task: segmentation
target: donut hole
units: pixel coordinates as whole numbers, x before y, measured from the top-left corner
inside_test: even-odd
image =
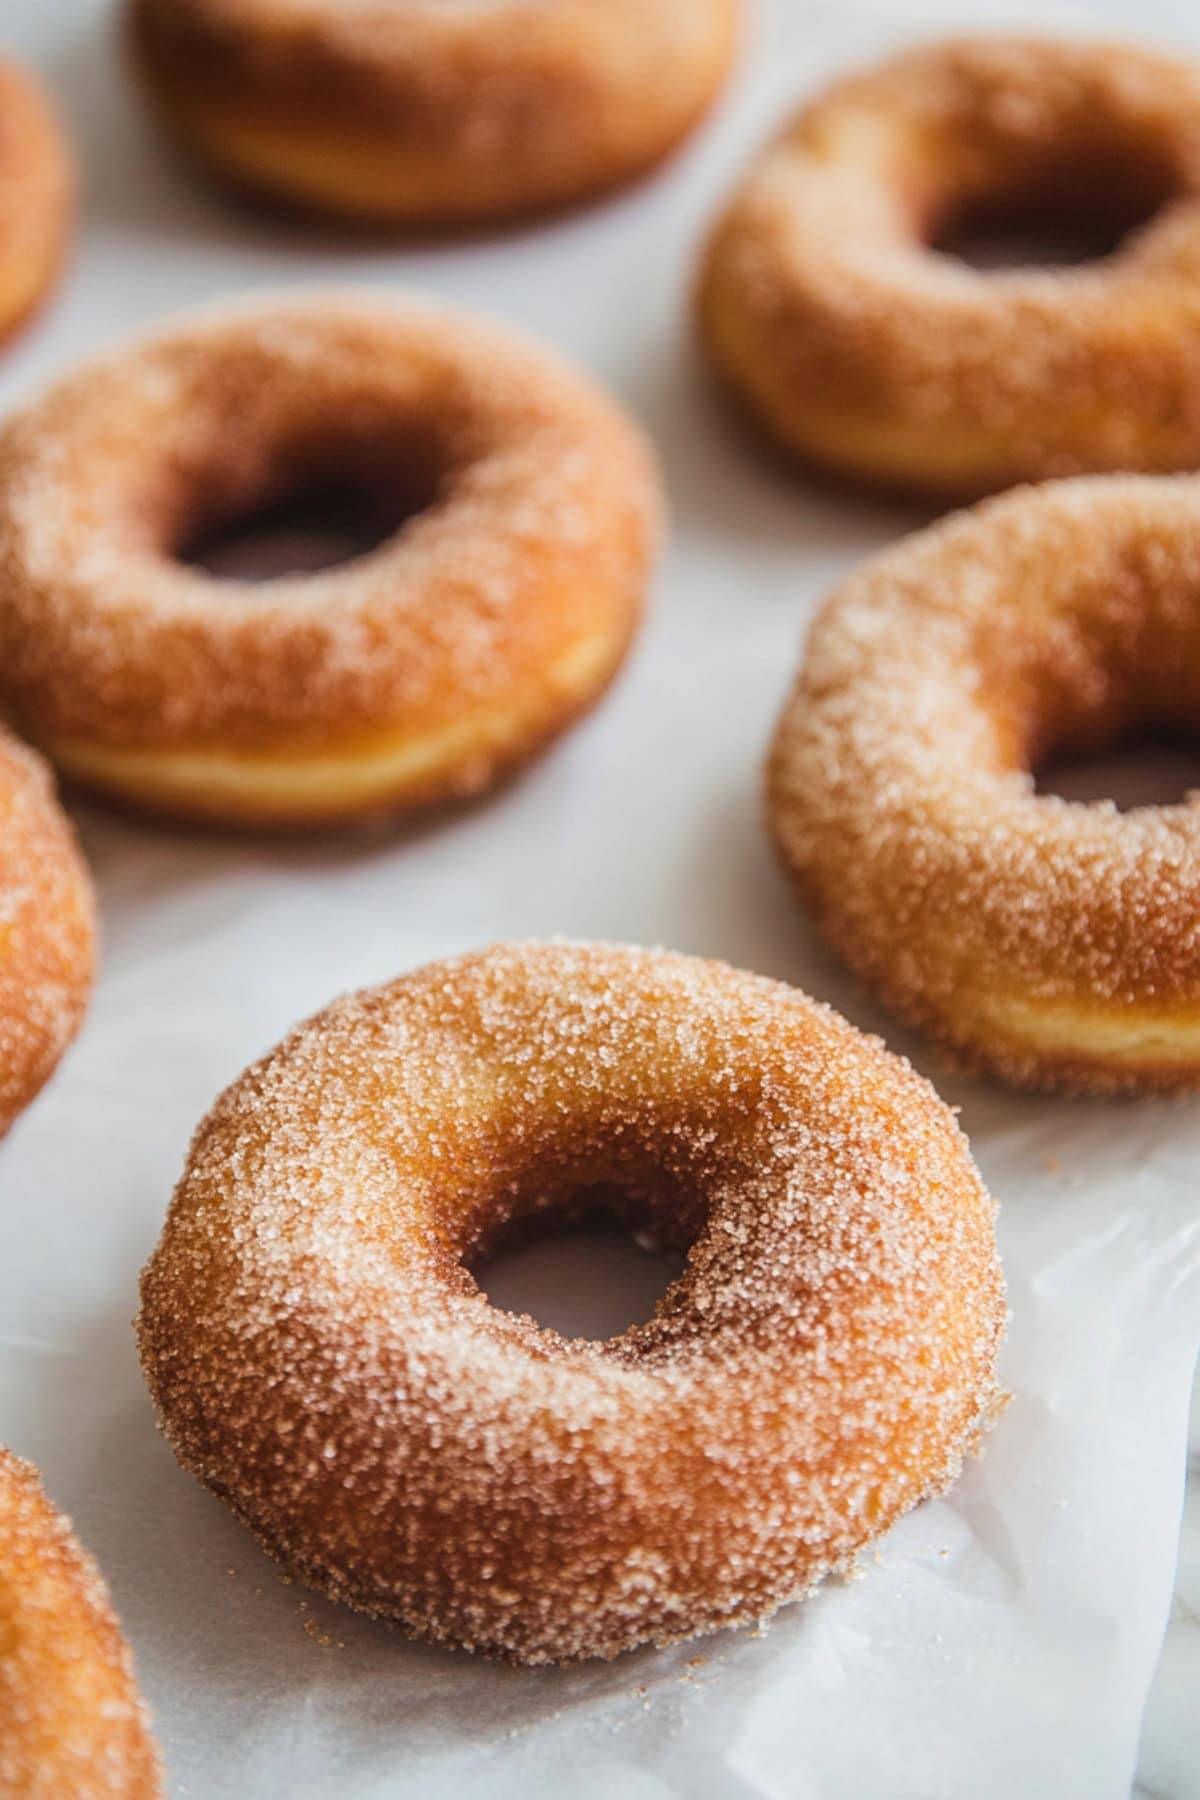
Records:
[[[673,1205],[660,1187],[649,1200],[645,1192],[609,1181],[573,1186],[561,1194],[528,1199],[482,1234],[464,1260],[469,1272],[491,1304],[501,1310],[530,1317],[566,1338],[603,1342],[650,1318],[663,1295],[684,1270],[687,1249],[699,1225],[694,1204]]]
[[[509,1313],[532,1316],[536,1323],[568,1339],[603,1342],[650,1318],[663,1294],[684,1269],[684,1254],[662,1248],[641,1233],[629,1233],[614,1221],[595,1216],[589,1221],[570,1222],[522,1235],[472,1272],[491,1305]]]
[[[1026,718],[1022,761],[1033,777],[1035,792],[1084,805],[1112,804],[1122,811],[1183,805],[1200,787],[1200,738],[1193,727],[1200,708],[1200,682],[1191,653],[1193,602],[1182,593],[1155,581],[1151,557],[1149,570],[1133,563],[1138,582],[1134,591],[1093,592],[1079,615],[1061,617],[1044,644]]]
[[[221,580],[260,581],[298,574],[313,573],[348,563],[382,546],[405,521],[385,513],[369,495],[350,484],[331,479],[203,530],[179,549],[177,559]]]
[[[1023,268],[1070,268],[1102,260],[1116,253],[1129,232],[1143,219],[1124,226],[1109,218],[1068,213],[1044,207],[1039,210],[1028,208],[981,207],[965,211],[933,246],[938,252],[983,274]]]
[[[1037,794],[1055,796],[1080,804],[1113,804],[1120,810],[1183,805],[1191,794],[1200,790],[1200,743],[1176,729],[1150,726],[1124,730],[1113,741],[1090,747],[1062,746],[1041,759],[1034,773]]]
[[[448,472],[446,459],[434,445],[415,442],[407,433],[354,434],[339,442],[286,442],[260,453],[252,467],[193,481],[188,502],[168,536],[167,553],[175,560],[224,581],[254,582],[321,572],[371,554],[438,502]]]
[[[1050,153],[1026,167],[1018,160],[1011,169],[986,172],[976,185],[930,206],[923,236],[928,247],[984,274],[1025,267],[1070,267],[1102,260],[1118,253],[1128,238],[1144,227],[1181,194],[1181,184],[1164,161],[1146,153],[1117,151],[1079,155]]]

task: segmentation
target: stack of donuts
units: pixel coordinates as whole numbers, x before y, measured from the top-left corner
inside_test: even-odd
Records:
[[[154,1407],[177,1458],[309,1585],[423,1638],[529,1664],[606,1657],[762,1619],[842,1568],[911,1506],[946,1489],[1004,1409],[997,1362],[1006,1316],[992,1205],[952,1112],[906,1061],[796,989],[710,960],[612,945],[497,943],[333,1002],[233,1083],[198,1129],[142,1286],[137,1342]],[[814,473],[943,502],[980,501],[875,557],[823,606],[766,757],[766,821],[785,870],[824,939],[896,1016],[968,1066],[1019,1086],[1084,1093],[1200,1087],[1200,803],[1121,812],[1037,792],[1046,760],[1146,731],[1195,730],[1200,695],[1200,69],[1162,55],[1092,42],[974,38],[921,48],[828,87],[770,139],[710,231],[696,279],[697,333],[724,391],[806,480]],[[530,339],[444,305],[340,290],[234,303],[171,322],[60,377],[0,425],[0,1135],[35,1098],[81,1024],[95,968],[93,887],[51,779],[172,820],[244,832],[341,828],[483,797],[599,704],[636,641],[666,512],[654,448],[598,382]],[[127,0],[127,47],[148,99],[195,168],[265,204],[403,235],[500,225],[603,195],[660,163],[715,103],[739,37],[739,0],[512,0],[483,7],[300,0]],[[97,1573],[25,1463],[0,1450],[0,1797],[156,1795],[162,1778],[129,1657]],[[649,1321],[604,1342],[572,1340],[488,1304],[472,1272],[516,1229],[572,1217],[595,1201],[687,1259]],[[0,332],[21,323],[64,266],[74,188],[63,130],[27,74],[0,66]],[[343,563],[257,582],[213,571],[198,548],[243,519],[324,506],[347,493],[370,540]],[[952,252],[969,227],[1042,217],[1082,223],[1104,250],[1075,268],[980,271]]]

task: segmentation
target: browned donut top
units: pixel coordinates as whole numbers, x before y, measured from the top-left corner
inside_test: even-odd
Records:
[[[0,434],[0,700],[44,735],[60,734],[108,743],[266,748],[283,738],[291,748],[386,730],[401,712],[414,729],[451,718],[470,700],[495,699],[596,628],[596,615],[624,628],[640,606],[658,522],[659,491],[646,443],[611,401],[582,376],[521,338],[448,309],[328,295],[259,303],[205,316],[87,366],[19,413]],[[216,580],[175,560],[174,550],[207,523],[252,510],[313,477],[344,475],[391,503],[430,502],[375,552],[328,572],[255,584]]]

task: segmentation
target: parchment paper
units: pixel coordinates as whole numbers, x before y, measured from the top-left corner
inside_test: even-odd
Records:
[[[87,166],[82,242],[60,299],[3,363],[3,401],[95,346],[190,301],[323,279],[431,289],[544,333],[608,378],[659,440],[673,497],[674,535],[649,625],[628,675],[598,714],[513,789],[467,816],[415,833],[297,846],[170,832],[75,804],[104,905],[105,969],[84,1039],[0,1151],[0,1436],[34,1459],[106,1569],[155,1711],[176,1797],[307,1800],[307,1796],[738,1800],[1124,1799],[1170,1591],[1192,1370],[1200,1337],[1200,1105],[1036,1102],[942,1075],[927,1049],[892,1029],[814,945],[772,866],[758,826],[758,764],[814,602],[863,555],[923,521],[917,513],[806,487],[750,451],[711,399],[683,328],[686,287],[701,227],[773,117],[835,68],[947,23],[1067,19],[1065,7],[762,4],[730,99],[685,155],[649,184],[587,215],[471,244],[397,251],[236,210],[185,172],[148,128],[119,64],[107,7],[84,0],[3,0],[0,44],[40,62],[69,116]],[[675,945],[794,980],[909,1052],[958,1104],[1001,1213],[1013,1318],[1004,1371],[1016,1398],[988,1448],[947,1499],[910,1515],[853,1582],[835,1584],[758,1638],[743,1634],[573,1672],[521,1673],[417,1647],[286,1584],[222,1508],[179,1472],[156,1433],[131,1346],[136,1274],[155,1240],[190,1130],[218,1089],[295,1020],[340,991],[495,936],[561,933]],[[1125,22],[1150,29],[1152,8],[1128,6]]]

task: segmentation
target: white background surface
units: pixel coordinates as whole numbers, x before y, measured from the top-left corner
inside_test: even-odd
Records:
[[[34,1459],[103,1565],[138,1655],[178,1795],[194,1800],[573,1795],[578,1799],[887,1800],[1125,1800],[1143,1707],[1170,1603],[1192,1375],[1200,1330],[1200,1105],[1034,1102],[940,1075],[925,1049],[892,1030],[814,946],[771,865],[758,824],[757,768],[813,603],[865,553],[921,522],[919,514],[809,489],[751,454],[712,402],[683,330],[687,282],[701,228],[770,120],[834,68],[946,20],[1059,19],[1075,8],[762,3],[736,85],[714,123],[672,167],[640,190],[578,218],[469,246],[394,252],[236,211],[191,179],[148,129],[115,54],[108,8],[97,0],[0,0],[0,44],[40,62],[70,121],[86,165],[82,243],[56,304],[3,362],[3,401],[90,349],[192,301],[320,280],[430,289],[543,333],[610,380],[659,441],[672,496],[675,532],[648,627],[627,676],[602,710],[514,789],[461,820],[368,843],[267,844],[172,832],[76,807],[105,913],[105,970],[83,1041],[0,1150],[0,1436]],[[770,1630],[571,1672],[522,1673],[421,1649],[285,1584],[223,1509],[177,1470],[155,1432],[129,1334],[137,1270],[153,1245],[191,1128],[219,1088],[294,1021],[339,991],[491,937],[558,933],[673,944],[796,981],[908,1050],[958,1104],[985,1176],[999,1196],[1014,1319],[1004,1370],[1016,1400],[985,1455],[949,1497],[905,1520],[856,1583],[835,1585]],[[1128,4],[1110,16],[1200,44],[1190,8]],[[1178,1737],[1158,1757],[1174,1800],[1196,1795]]]

